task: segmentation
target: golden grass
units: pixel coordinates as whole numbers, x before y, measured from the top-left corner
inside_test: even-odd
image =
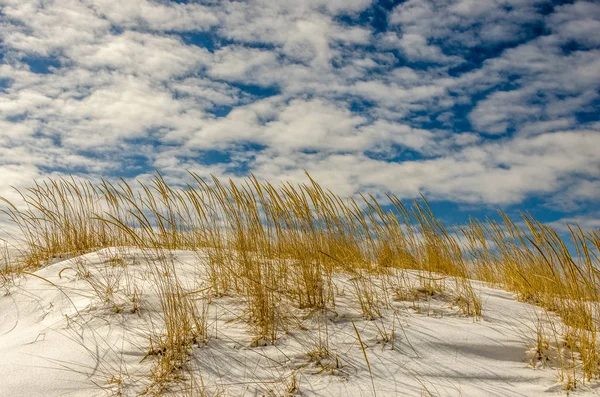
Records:
[[[424,197],[407,208],[397,196],[387,195],[386,201],[370,196],[344,199],[323,188],[307,174],[308,184],[276,186],[250,176],[244,183],[223,182],[216,178],[207,180],[190,173],[191,184],[174,188],[158,173],[148,184],[139,183],[133,186],[122,180],[115,184],[105,181],[96,184],[72,179],[49,179],[21,192],[22,203],[12,203],[5,199],[3,213],[18,226],[27,250],[21,265],[29,269],[42,266],[56,257],[80,254],[104,247],[135,246],[157,258],[153,271],[154,281],[161,294],[166,328],[153,342],[148,354],[158,356],[155,378],[158,384],[167,384],[184,367],[190,346],[207,339],[206,320],[184,290],[168,257],[168,250],[206,248],[209,255],[208,270],[212,294],[240,294],[246,297],[248,320],[253,326],[256,343],[275,343],[281,331],[287,327],[286,305],[317,310],[336,306],[332,275],[337,272],[351,277],[355,297],[366,319],[374,320],[381,316],[381,306],[389,303],[386,289],[371,282],[371,275],[379,275],[401,295],[411,293],[403,278],[391,280],[388,269],[411,269],[419,271],[421,285],[411,296],[414,301],[418,291],[431,292],[447,288],[444,278],[448,275],[455,285],[448,290],[454,295],[454,302],[466,316],[481,317],[484,309],[470,279],[480,279],[513,291],[522,299],[536,304],[559,315],[565,324],[565,330],[557,330],[561,339],[577,356],[579,364],[565,381],[574,384],[600,378],[600,348],[598,339],[600,304],[599,231],[582,231],[577,225],[568,228],[577,255],[572,254],[555,230],[524,214],[521,225],[501,213],[502,222],[473,220],[467,225],[449,228],[436,218]],[[110,295],[110,279],[93,287],[100,294]],[[538,350],[543,351],[540,338]]]

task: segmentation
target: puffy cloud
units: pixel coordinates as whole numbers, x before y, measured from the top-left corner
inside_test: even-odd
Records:
[[[600,6],[598,3],[583,1],[579,1],[572,4],[566,4],[559,7],[549,18],[549,24],[554,35],[564,42],[575,41],[580,44],[591,47],[600,45],[600,39],[596,33],[600,28]]]
[[[187,4],[171,3],[167,5],[158,1],[136,0],[129,0],[125,2],[114,0],[88,0],[84,2],[98,14],[107,19],[113,24],[129,28],[146,28],[151,30],[174,31],[204,31],[220,22],[210,8],[195,3]]]
[[[463,60],[458,57],[449,56],[445,55],[439,47],[428,42],[428,38],[419,33],[408,32],[400,35],[392,32],[380,35],[379,45],[383,48],[396,48],[400,50],[409,61],[423,61],[443,64],[446,63],[459,63]]]
[[[504,0],[500,1],[488,0],[409,0],[396,7],[390,17],[390,22],[406,33],[418,34],[429,39],[444,41],[448,45],[464,46],[466,49],[484,44],[496,44],[515,41],[524,37],[527,33],[528,26],[544,18],[536,11],[536,5],[546,3],[545,1],[517,0]]]
[[[91,70],[105,69],[117,71],[124,74],[149,76],[153,79],[166,79],[196,72],[213,61],[207,50],[196,47],[185,46],[178,38],[128,31],[118,35],[107,35],[102,42],[88,45],[74,46],[65,54],[78,66]]]
[[[111,25],[107,20],[98,17],[89,6],[82,2],[74,0],[52,1],[48,3],[33,1],[8,0],[3,2],[2,36],[4,52],[16,52],[22,55],[34,55],[44,56],[57,55],[61,51],[82,43],[91,43],[99,40],[110,31]]]
[[[231,81],[247,81],[257,74],[266,73],[270,70],[278,66],[277,57],[277,53],[270,51],[251,48],[246,48],[242,46],[229,46],[215,52],[213,59],[213,63],[208,73],[213,77],[220,79]]]

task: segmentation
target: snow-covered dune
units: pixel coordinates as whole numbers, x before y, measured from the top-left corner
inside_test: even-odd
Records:
[[[453,396],[545,396],[564,393],[558,371],[538,360],[534,353],[538,333],[535,325],[547,320],[535,306],[519,302],[510,293],[473,282],[483,304],[483,317],[477,320],[461,315],[450,293],[415,293],[409,302],[393,295],[393,276],[378,284],[381,312],[376,320],[366,320],[361,311],[349,276],[334,275],[335,306],[319,311],[300,309],[281,300],[282,324],[275,344],[255,339],[247,315],[245,298],[234,294],[213,296],[207,276],[205,252],[171,251],[161,258],[133,249],[120,248],[104,250],[57,262],[34,273],[25,274],[2,287],[0,299],[0,396],[75,396],[152,394],[153,361],[157,358],[150,345],[162,332],[164,317],[152,269],[156,260],[171,262],[180,283],[201,314],[207,327],[207,341],[194,344],[180,378],[172,382],[169,389],[176,394],[195,393],[234,395],[273,395],[366,396],[413,396],[430,395]],[[596,395],[593,384],[578,387],[577,395]],[[406,276],[416,282],[418,275],[410,272]]]

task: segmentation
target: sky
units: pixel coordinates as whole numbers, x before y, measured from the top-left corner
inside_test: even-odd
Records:
[[[0,0],[0,196],[16,199],[11,186],[23,188],[47,176],[75,175],[96,180],[102,177],[146,180],[157,169],[174,185],[188,180],[187,171],[237,180],[250,173],[270,181],[306,182],[305,170],[322,185],[345,197],[364,191],[382,197],[386,192],[408,199],[424,193],[439,216],[452,223],[465,223],[469,215],[485,217],[500,209],[512,215],[525,211],[560,229],[566,220],[592,229],[600,225],[600,3],[584,1],[488,0],[251,0],[247,1],[87,0]]]

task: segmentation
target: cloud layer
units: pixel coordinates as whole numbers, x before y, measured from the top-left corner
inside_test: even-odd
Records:
[[[176,2],[148,0],[2,0],[0,15],[0,195],[11,195],[9,185],[24,186],[37,176],[69,174],[135,178],[158,169],[174,182],[180,179],[187,169],[206,175],[237,177],[249,173],[274,180],[302,180],[304,168],[337,193],[350,195],[359,190],[394,193],[410,198],[421,192],[433,199],[471,205],[534,206],[549,208],[566,217],[597,215],[600,186],[600,38],[600,4],[583,1],[560,5],[550,1],[512,0],[409,0],[396,5],[389,1],[351,0],[280,0]]]

